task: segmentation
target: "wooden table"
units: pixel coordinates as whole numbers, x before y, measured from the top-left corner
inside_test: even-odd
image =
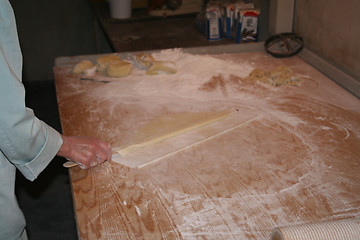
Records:
[[[101,138],[108,141],[114,146],[122,146],[130,143],[143,127],[159,118],[176,113],[193,113],[217,111],[236,107],[243,115],[260,116],[246,125],[218,138],[174,155],[157,163],[141,169],[128,168],[114,162],[109,162],[90,170],[71,169],[70,173],[79,234],[82,239],[268,239],[273,228],[280,226],[329,221],[357,217],[360,213],[360,101],[299,58],[274,59],[263,52],[242,53],[214,55],[216,64],[209,67],[209,71],[217,71],[210,79],[206,74],[194,79],[186,78],[181,69],[176,76],[148,78],[136,75],[108,83],[79,80],[80,76],[71,73],[73,63],[85,58],[94,60],[99,56],[85,56],[60,59],[54,69],[59,108],[63,133],[67,135],[87,135]],[[270,71],[279,65],[284,65],[293,70],[304,81],[300,87],[275,87],[257,83],[245,83],[240,80],[253,68],[258,67]],[[233,66],[238,65],[239,71],[237,75],[224,72],[218,67],[225,62]],[[195,66],[190,74],[199,74]],[[205,84],[213,81],[212,85]]]

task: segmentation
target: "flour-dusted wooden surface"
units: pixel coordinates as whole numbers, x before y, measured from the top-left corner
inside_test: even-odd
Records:
[[[149,166],[139,169],[125,167],[114,162],[108,162],[94,169],[86,170],[75,168],[70,170],[78,228],[80,239],[269,239],[272,228],[360,217],[360,101],[303,61],[297,57],[282,59],[275,59],[261,52],[217,55],[213,57],[185,54],[177,50],[173,52],[166,51],[154,56],[177,62],[178,74],[147,77],[142,71],[137,69],[128,77],[117,80],[98,75],[95,79],[105,79],[113,82],[106,83],[79,80],[80,76],[71,73],[72,65],[54,67],[60,116],[64,134],[71,135],[89,135],[108,140],[114,147],[129,144],[142,135],[149,124],[163,117],[184,114],[206,113],[233,108],[238,109],[240,113],[258,116],[255,121],[210,141],[178,153]],[[269,71],[281,64],[291,68],[303,81],[300,87],[276,87],[255,83],[241,82],[256,66]]]

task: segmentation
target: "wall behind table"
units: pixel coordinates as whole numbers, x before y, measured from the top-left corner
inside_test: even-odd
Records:
[[[30,0],[26,1],[22,0],[9,0],[14,10],[17,23],[19,38],[24,60],[24,65],[23,78],[24,82],[29,81],[37,81],[53,79],[53,74],[52,70],[55,58],[59,56],[71,56],[97,53],[95,40],[93,15],[90,6],[86,0]],[[111,49],[104,36],[101,40],[101,52],[111,52]]]
[[[360,0],[297,0],[295,14],[295,32],[299,34],[304,38],[305,46],[315,53],[331,63],[336,65],[360,82]]]

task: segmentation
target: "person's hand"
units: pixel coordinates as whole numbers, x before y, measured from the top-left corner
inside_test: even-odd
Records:
[[[57,155],[61,156],[70,160],[76,163],[83,169],[87,169],[93,167],[95,167],[100,164],[107,160],[111,160],[112,151],[110,144],[98,139],[89,137],[62,136],[63,143]]]

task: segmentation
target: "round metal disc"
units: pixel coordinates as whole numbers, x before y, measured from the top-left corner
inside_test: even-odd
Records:
[[[294,33],[280,33],[282,34],[277,34],[271,37],[265,41],[265,48],[267,52],[273,56],[278,58],[294,56],[295,55],[301,51],[304,45],[302,37]]]

